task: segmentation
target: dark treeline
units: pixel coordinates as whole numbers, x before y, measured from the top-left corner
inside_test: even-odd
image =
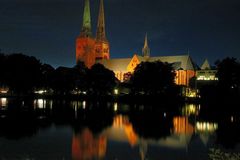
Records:
[[[50,64],[43,64],[38,60],[34,57],[27,56],[22,54],[14,54],[8,55],[0,54],[0,74],[1,72],[0,83],[1,87],[9,88],[9,93],[14,95],[27,94],[31,94],[38,90],[44,90],[51,91],[52,94],[57,95],[66,95],[70,94],[74,92],[82,91],[86,92],[91,95],[107,95],[112,93],[117,81],[115,77],[113,72],[107,69],[100,64],[96,64],[90,69],[86,68],[83,63],[80,62],[75,66],[71,68],[63,67],[59,67],[55,70]]]
[[[240,63],[237,59],[233,58],[224,58],[226,59],[216,61],[216,65],[218,81],[216,84],[212,85],[206,85],[201,87],[200,90],[202,101],[206,103],[212,103],[217,104],[214,106],[221,108],[219,105],[223,105],[226,107],[227,104],[228,108],[234,107],[235,109],[239,103],[240,105]]]
[[[8,55],[0,54],[0,87],[9,88],[9,95],[28,95],[35,92],[33,91],[44,90],[53,95],[80,95],[80,94],[94,97],[113,96],[115,87],[119,89],[119,94],[121,94],[121,89],[123,88],[129,91],[123,96],[119,96],[124,100],[137,102],[140,101],[142,102],[150,100],[178,102],[174,100],[182,100],[181,93],[181,87],[176,85],[174,82],[175,78],[175,72],[171,64],[158,61],[154,62],[143,62],[138,65],[128,81],[123,83],[121,83],[116,79],[113,71],[106,69],[102,64],[94,64],[90,70],[81,62],[71,68],[63,67],[54,68],[48,64],[44,64],[34,57],[21,54],[14,54]],[[240,62],[233,58],[227,58],[216,62],[217,74],[219,81],[214,85],[206,85],[199,88],[203,103],[204,102],[230,102],[233,104],[239,103],[240,93]]]
[[[54,68],[48,64],[44,64],[34,57],[27,56],[22,54],[14,54],[8,55],[0,54],[0,69],[1,73],[0,82],[1,87],[5,87],[9,88],[9,95],[28,95],[33,93],[38,90],[44,90],[51,93],[53,95],[65,95],[80,94],[94,97],[114,95],[114,88],[120,88],[123,86],[128,89],[127,100],[136,99],[140,100],[155,99],[158,97],[164,97],[163,99],[169,99],[165,97],[178,97],[179,93],[179,88],[175,85],[174,80],[175,74],[172,65],[167,63],[163,63],[159,61],[155,62],[144,62],[138,65],[135,70],[129,81],[122,85],[115,77],[114,72],[107,69],[102,64],[95,64],[89,69],[81,62],[71,68],[63,67]],[[140,97],[142,96],[146,97],[143,99]]]

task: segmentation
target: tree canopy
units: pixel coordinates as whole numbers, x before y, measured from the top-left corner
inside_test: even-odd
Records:
[[[167,94],[175,85],[175,81],[174,83],[175,77],[175,72],[171,64],[167,63],[164,63],[160,61],[155,61],[157,62],[143,62],[141,63],[136,67],[134,72],[130,80],[130,82],[132,85],[132,89],[135,94],[141,93],[141,92],[148,95],[157,94]]]

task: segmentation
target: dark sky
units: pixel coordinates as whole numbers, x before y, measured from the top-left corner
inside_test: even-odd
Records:
[[[145,34],[147,31],[149,38],[149,44],[152,56],[183,55],[189,52],[194,61],[200,65],[207,57],[212,64],[217,60],[228,56],[233,57],[240,58],[240,0],[105,0],[105,11],[107,36],[110,42],[112,58],[121,57],[131,57],[135,53],[141,54]],[[21,52],[28,55],[33,55],[45,63],[51,64],[55,67],[62,66],[72,67],[75,63],[75,38],[79,35],[82,23],[82,19],[84,0],[0,0],[0,47],[3,53],[17,53]],[[93,32],[95,34],[98,10],[99,0],[90,0],[91,8]]]

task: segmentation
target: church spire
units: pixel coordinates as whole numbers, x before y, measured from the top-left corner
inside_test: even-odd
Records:
[[[144,44],[143,50],[142,48],[143,57],[150,57],[150,48],[148,46],[148,38],[146,33]]]
[[[83,23],[81,32],[80,36],[85,37],[90,37],[92,36],[91,27],[91,18],[90,9],[90,5],[89,0],[85,0],[85,3],[83,17]]]
[[[104,5],[103,0],[100,0],[100,5],[98,19],[97,27],[96,40],[99,41],[107,41],[106,37],[105,28],[105,24],[104,9]]]

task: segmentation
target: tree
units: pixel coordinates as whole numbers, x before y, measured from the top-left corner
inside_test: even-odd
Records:
[[[40,85],[41,77],[41,64],[39,60],[38,60],[34,57],[27,56],[22,54],[14,54],[7,56],[5,62],[5,73],[6,73],[5,77],[5,81],[10,90],[16,93],[27,93],[31,92],[37,87]]]
[[[101,64],[94,64],[90,70],[89,70],[87,75],[88,79],[88,86],[89,90],[88,90],[90,94],[99,95],[101,96],[106,95],[112,93],[114,88],[116,85],[116,80],[114,72],[106,68]]]
[[[76,88],[76,82],[78,78],[78,72],[75,70],[77,69],[64,67],[60,67],[56,69],[51,76],[50,81],[51,79],[50,85],[51,83],[50,87],[56,92],[54,93],[61,94],[68,94]]]
[[[89,69],[85,66],[84,62],[80,61],[78,61],[78,63],[74,66],[74,70],[75,69],[77,73],[77,77],[76,86],[79,90],[85,91],[87,90],[87,86],[88,82],[87,75]]]
[[[132,91],[136,94],[143,93],[148,95],[165,94],[169,94],[175,86],[175,81],[174,83],[175,76],[175,72],[173,69],[172,65],[168,63],[164,63],[160,61],[157,61],[153,62],[143,62],[141,63],[136,67],[134,72],[130,80],[130,82],[132,85]]]
[[[218,93],[218,98],[217,102],[220,102],[222,105],[222,102],[235,104],[239,104],[240,92],[240,64],[238,60],[234,58],[226,58],[221,61],[217,61],[216,63],[217,67],[217,73],[216,75],[218,78],[219,79],[217,87]]]
[[[221,61],[217,61],[216,63],[217,67],[217,76],[219,79],[219,83],[218,83],[220,87],[228,90],[231,89],[235,89],[233,88],[239,89],[240,87],[240,64],[237,60],[236,58],[231,58],[227,57]]]

